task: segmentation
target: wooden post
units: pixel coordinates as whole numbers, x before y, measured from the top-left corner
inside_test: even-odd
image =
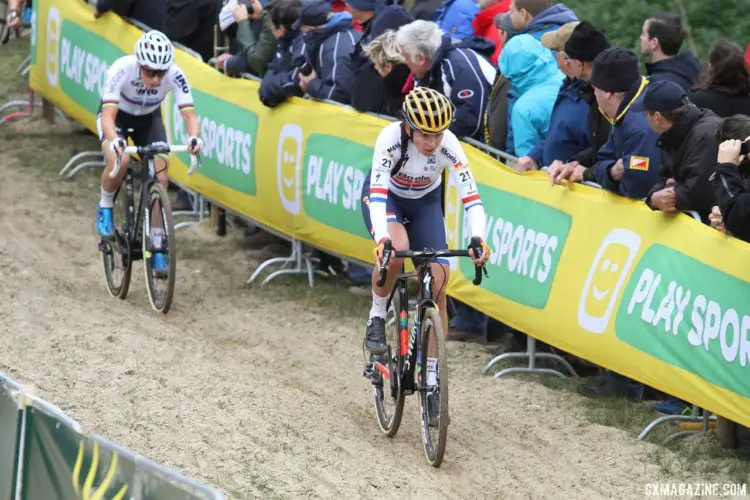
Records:
[[[737,445],[736,439],[737,437],[737,427],[736,423],[723,417],[717,415],[717,420],[716,433],[722,447],[728,449],[736,449]]]
[[[42,98],[43,109],[43,113],[42,113],[44,120],[51,124],[55,124],[55,107],[51,102],[44,98]]]

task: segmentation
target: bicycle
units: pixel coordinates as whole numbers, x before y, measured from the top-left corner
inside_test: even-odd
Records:
[[[115,208],[113,212],[116,233],[110,238],[101,238],[99,245],[109,294],[116,298],[125,299],[129,289],[133,261],[144,260],[147,290],[152,307],[155,311],[167,314],[171,306],[174,290],[176,267],[176,257],[174,233],[170,201],[166,190],[156,179],[154,155],[175,152],[187,152],[189,148],[185,145],[171,145],[164,142],[155,142],[146,146],[130,146],[125,148],[123,154],[132,155],[137,154],[141,160],[129,166],[124,181],[114,194]],[[167,272],[158,274],[153,270],[150,257],[155,250],[150,235],[152,211],[158,202],[164,235],[162,245],[158,250],[167,254],[168,267]],[[187,173],[191,175],[200,164],[199,155],[191,155],[191,165]],[[117,157],[110,178],[115,178],[120,170],[121,160]],[[138,195],[137,211],[135,210],[134,185],[137,180],[140,184]],[[118,210],[117,206],[123,186],[125,187],[124,205]],[[158,282],[167,282],[163,294],[157,293]],[[122,271],[122,278],[117,281],[115,274],[118,269]],[[118,224],[118,212],[122,217],[122,222]]]
[[[364,376],[372,380],[378,423],[383,433],[388,437],[394,437],[400,426],[406,396],[418,391],[423,444],[427,461],[434,467],[440,467],[444,456],[447,438],[448,414],[448,383],[447,356],[444,332],[437,306],[433,298],[433,278],[430,263],[441,257],[470,257],[469,250],[434,250],[428,248],[422,251],[395,251],[390,247],[384,250],[383,263],[379,270],[378,286],[383,286],[387,276],[387,265],[391,258],[408,258],[421,260],[416,271],[406,273],[400,272],[388,300],[388,315],[386,319],[386,329],[396,325],[395,332],[386,332],[387,352],[382,355],[373,355],[365,365]],[[429,339],[434,334],[437,348],[437,385],[430,389],[426,384],[427,350]],[[407,287],[407,279],[417,276],[421,284],[417,297],[415,310],[412,320],[412,328],[407,332],[409,319]],[[389,416],[385,404],[384,379],[389,381],[390,395],[394,408]],[[438,398],[438,416],[430,415],[427,399],[430,394]],[[487,277],[485,265],[475,266],[474,286],[482,283],[482,270]],[[436,441],[431,435],[431,416],[438,420]],[[481,258],[481,249],[477,240],[472,239],[472,247]]]

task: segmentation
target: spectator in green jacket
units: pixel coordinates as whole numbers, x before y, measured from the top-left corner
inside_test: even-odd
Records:
[[[224,9],[231,9],[231,13],[236,25],[236,42],[239,46],[239,50],[234,55],[227,53],[220,55],[217,59],[217,68],[230,76],[235,76],[244,73],[250,73],[257,76],[262,77],[267,69],[268,64],[273,58],[277,48],[277,41],[272,32],[268,12],[264,9],[259,0],[248,0],[247,4],[243,2],[238,2],[231,6],[229,2]],[[259,29],[254,29],[253,23],[259,24]]]

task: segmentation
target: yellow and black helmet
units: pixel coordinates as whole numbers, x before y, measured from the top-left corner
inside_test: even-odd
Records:
[[[413,129],[430,134],[436,134],[442,132],[450,127],[453,119],[453,106],[449,99],[444,95],[439,92],[428,87],[420,87],[413,88],[406,97],[403,104],[402,109],[403,118]]]

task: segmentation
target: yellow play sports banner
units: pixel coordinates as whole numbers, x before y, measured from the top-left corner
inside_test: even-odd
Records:
[[[453,262],[449,293],[460,300],[543,341],[750,427],[750,254],[750,246],[711,229],[682,214],[675,216],[653,212],[642,204],[584,186],[551,187],[544,173],[517,174],[469,145],[464,146],[488,216],[486,239],[492,250],[488,277],[479,289],[471,284],[474,271],[470,261]],[[272,110],[257,100],[258,83],[230,78],[179,50],[177,62],[190,80],[206,146],[203,167],[191,177],[186,175],[187,156],[177,155],[170,164],[170,177],[227,208],[322,249],[369,263],[373,244],[362,222],[359,193],[371,163],[375,140],[386,121],[342,107],[295,98]],[[96,21],[87,4],[62,0],[35,0],[37,37],[33,40],[31,86],[89,129],[95,130],[95,115],[107,67],[119,56],[131,53],[140,31],[111,14]],[[446,185],[446,224],[451,246],[467,247],[464,212],[454,186]],[[183,144],[187,139],[184,123],[170,98],[162,108],[170,140]]]

